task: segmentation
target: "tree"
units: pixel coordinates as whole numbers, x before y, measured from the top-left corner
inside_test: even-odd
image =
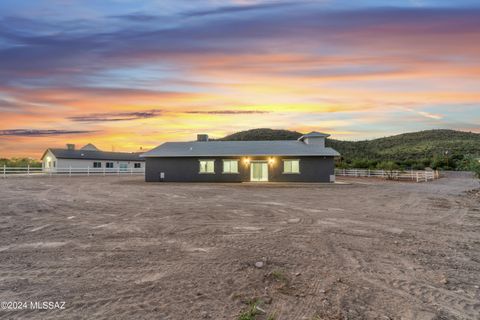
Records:
[[[479,180],[480,178],[480,160],[476,160],[471,166],[471,170]]]
[[[385,170],[384,171],[387,179],[392,180],[396,178],[397,176],[398,171],[400,168],[400,166],[396,163],[392,161],[384,161],[377,164],[377,169]]]
[[[0,158],[0,166],[13,167],[28,167],[26,166],[35,167],[40,167],[43,165],[40,161],[29,158],[13,158],[9,159],[5,158]]]

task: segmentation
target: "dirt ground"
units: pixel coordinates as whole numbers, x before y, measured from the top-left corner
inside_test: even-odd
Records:
[[[0,301],[65,301],[65,310],[0,310],[1,319],[243,319],[316,319],[480,319],[480,192],[471,190],[480,186],[472,177],[466,174],[456,174],[430,183],[391,182],[372,179],[343,179],[336,185],[314,184],[178,184],[144,183],[141,177],[89,177],[15,178],[0,180]]]

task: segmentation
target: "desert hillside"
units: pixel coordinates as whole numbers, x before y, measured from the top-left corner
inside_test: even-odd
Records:
[[[327,139],[327,145],[341,152],[342,158],[338,166],[374,168],[381,162],[392,161],[403,167],[418,169],[429,167],[448,169],[466,169],[473,159],[480,157],[480,134],[475,133],[443,129],[430,130],[408,133],[375,139],[359,141],[346,141],[331,139]],[[262,128],[234,133],[219,140],[242,140],[246,141],[253,140],[294,140],[303,134],[295,131],[267,129]]]

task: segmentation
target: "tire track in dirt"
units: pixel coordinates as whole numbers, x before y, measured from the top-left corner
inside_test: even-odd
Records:
[[[411,280],[401,279],[407,275],[401,271],[411,269],[421,271],[422,267],[414,264],[409,261],[391,261],[387,264],[383,263],[379,265],[378,261],[372,262],[368,262],[363,259],[365,255],[362,251],[355,251],[349,247],[343,247],[339,252],[344,256],[349,265],[362,279],[375,286],[399,296],[410,300],[413,299],[421,304],[429,306],[435,310],[442,310],[455,317],[465,317],[469,319],[478,319],[477,317],[480,312],[480,302],[463,294],[448,291],[448,290],[429,285],[418,278],[414,278]],[[373,265],[377,266],[376,269],[368,266]]]
[[[1,232],[1,259],[0,278],[11,280],[0,283],[0,297],[12,299],[29,296],[47,300],[62,297],[69,300],[68,315],[73,317],[142,319],[149,318],[174,319],[202,319],[202,312],[208,312],[212,319],[234,319],[246,307],[242,299],[270,296],[272,303],[263,307],[269,312],[276,312],[279,320],[311,318],[318,312],[324,318],[374,319],[386,316],[395,319],[422,314],[448,318],[471,319],[479,310],[475,300],[480,292],[473,285],[479,274],[479,237],[475,230],[478,204],[453,194],[448,179],[433,187],[428,184],[371,183],[367,186],[298,187],[286,186],[275,188],[267,186],[223,185],[147,184],[120,178],[77,177],[46,180],[46,185],[34,186],[27,180],[5,182],[0,207],[6,208],[10,202],[14,202],[8,227]],[[29,313],[9,314],[24,318],[65,318],[66,313]],[[271,276],[272,271],[280,271],[290,280],[287,288]],[[36,193],[30,204],[18,203],[29,193]],[[441,274],[447,275],[449,284],[440,284],[435,277]],[[257,269],[253,263],[265,259],[265,266]],[[48,244],[62,242],[66,245],[52,247]],[[439,305],[446,305],[451,309],[442,309]],[[437,209],[430,210],[437,201]]]

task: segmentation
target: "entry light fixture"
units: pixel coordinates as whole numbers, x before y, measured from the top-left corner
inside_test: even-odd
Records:
[[[269,163],[269,164],[273,165],[275,163],[275,159],[272,157],[270,157],[268,161]]]
[[[247,166],[250,162],[250,159],[247,157],[245,159],[244,157],[244,162]]]

